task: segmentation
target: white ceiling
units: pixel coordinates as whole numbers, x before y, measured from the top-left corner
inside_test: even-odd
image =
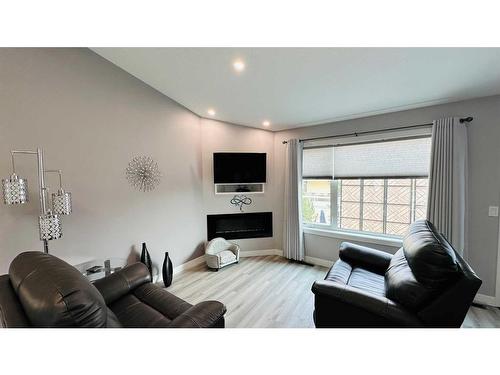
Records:
[[[207,113],[208,108],[214,108],[216,112],[215,119],[243,125],[261,128],[263,120],[270,120],[270,130],[279,130],[333,121],[490,95],[500,94],[500,48],[92,48],[95,52],[107,59],[202,117],[210,117]],[[247,66],[242,73],[236,73],[231,65],[235,59],[242,59]]]

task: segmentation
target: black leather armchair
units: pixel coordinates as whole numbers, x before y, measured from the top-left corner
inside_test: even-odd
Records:
[[[480,285],[481,281],[470,267],[451,246],[445,238],[437,232],[429,221],[417,221],[411,225],[409,232],[404,239],[402,248],[393,255],[377,250],[349,243],[343,243],[340,248],[339,259],[332,267],[324,280],[315,282],[312,287],[315,298],[314,320],[317,327],[460,327]]]
[[[9,275],[0,276],[0,327],[54,327],[117,328],[122,327],[167,328],[188,328],[197,327],[201,328],[224,327],[224,316],[226,309],[222,303],[215,301],[205,301],[194,306],[151,283],[149,271],[142,263],[136,263],[92,284],[76,269],[63,261],[53,256],[39,252],[26,252],[17,256],[10,265]]]

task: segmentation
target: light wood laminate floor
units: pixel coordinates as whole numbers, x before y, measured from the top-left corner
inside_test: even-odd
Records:
[[[323,279],[327,271],[325,267],[305,265],[291,262],[279,256],[262,256],[258,257],[241,258],[239,264],[229,266],[216,272],[208,270],[205,264],[184,271],[174,276],[173,284],[167,290],[193,304],[206,300],[217,300],[222,302],[227,306],[226,321],[226,327],[233,328],[309,328],[314,327],[312,318],[313,306],[313,295],[311,291],[311,286],[315,280]],[[499,308],[472,306],[464,322],[463,327],[500,327],[500,312]]]

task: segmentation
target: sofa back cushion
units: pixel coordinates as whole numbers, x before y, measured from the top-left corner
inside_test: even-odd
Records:
[[[460,272],[454,250],[451,247],[446,241],[441,240],[441,237],[432,224],[426,220],[421,220],[413,223],[403,241],[403,248],[406,259],[417,281],[432,289],[438,290],[442,290],[458,277]]]
[[[25,252],[17,256],[12,262],[9,269],[9,275],[12,286],[18,297],[28,318],[34,327],[105,327],[107,319],[107,308],[103,298],[97,289],[76,269],[62,260],[51,255],[38,252]]]

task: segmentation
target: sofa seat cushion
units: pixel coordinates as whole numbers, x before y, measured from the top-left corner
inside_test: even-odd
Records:
[[[326,280],[346,285],[362,290],[369,293],[381,296],[385,296],[384,276],[358,267],[353,268],[350,264],[340,259],[332,266],[324,280]]]
[[[220,264],[225,264],[230,263],[236,261],[236,256],[232,251],[228,250],[223,250],[225,251],[222,251],[217,254],[220,260]]]
[[[121,325],[126,328],[164,328],[169,327],[171,320],[167,317],[147,304],[143,302],[133,294],[127,294],[111,304],[109,308],[113,311]]]
[[[188,310],[192,305],[158,286],[150,283],[139,286],[130,293],[122,297],[110,304],[110,308],[115,314],[120,324],[126,327],[137,327],[162,328],[170,326],[171,321]]]
[[[385,279],[386,297],[398,303],[411,310],[416,310],[423,306],[434,294],[434,290],[417,281],[408,263],[404,253],[403,248],[402,248],[395,253],[385,274]]]

